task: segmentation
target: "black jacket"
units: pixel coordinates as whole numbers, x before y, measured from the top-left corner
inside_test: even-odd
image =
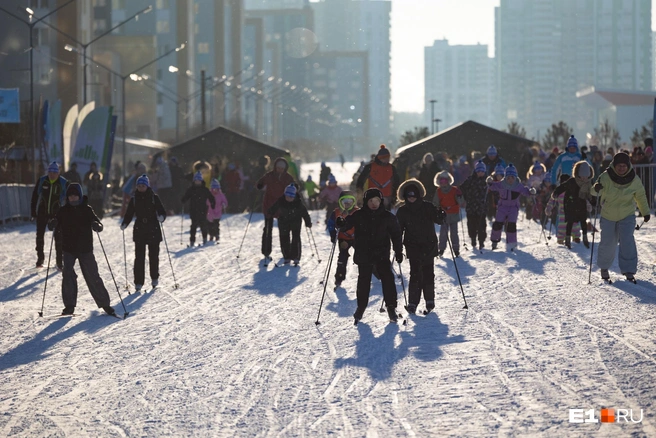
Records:
[[[183,204],[188,200],[190,200],[190,206],[189,208],[190,218],[194,220],[206,220],[207,211],[208,209],[206,201],[210,200],[210,205],[213,209],[215,206],[215,199],[210,190],[203,185],[198,186],[194,184],[188,188],[181,201]]]
[[[429,262],[437,255],[438,251],[437,245],[438,241],[435,230],[434,224],[442,222],[443,218],[439,213],[438,208],[429,201],[418,200],[413,203],[406,203],[398,209],[396,216],[400,227],[400,231],[404,234],[403,243],[406,249],[406,254],[408,259],[419,259],[425,262]]]
[[[47,175],[40,177],[35,186],[32,194],[31,203],[31,217],[43,216],[51,218],[56,215],[60,207],[66,203],[66,199],[65,194],[68,184],[67,180],[60,176],[52,185]]]
[[[422,164],[419,174],[417,179],[423,184],[425,189],[427,193],[426,199],[432,199],[437,187],[434,186],[434,177],[440,170],[437,162],[433,161],[429,164],[431,165]]]
[[[392,245],[395,253],[401,253],[403,250],[400,227],[396,217],[390,212],[384,209],[381,205],[377,210],[373,211],[366,205],[363,208],[346,217],[345,222],[341,229],[348,230],[355,227],[355,237],[353,245],[355,249],[354,262],[359,265],[374,264],[380,261],[390,259],[390,248]]]
[[[301,223],[303,219],[307,228],[311,226],[311,219],[305,206],[298,195],[292,202],[287,202],[284,196],[282,196],[269,208],[268,213],[269,217],[273,217],[278,211],[278,224],[279,228],[291,228],[300,227]]]
[[[158,195],[157,196],[150,187],[143,193],[136,190],[128,205],[122,224],[127,226],[131,221],[134,215],[136,216],[135,223],[133,230],[133,241],[150,243],[153,242],[162,242],[162,237],[160,223],[157,218],[158,215],[166,217],[166,213],[162,203]]]
[[[572,177],[557,187],[554,191],[552,195],[553,198],[557,198],[560,194],[565,193],[564,200],[564,209],[566,220],[575,222],[587,219],[587,199],[580,198],[579,194],[580,190],[579,186],[576,181],[576,178]]]
[[[467,178],[459,187],[463,195],[466,202],[466,210],[468,214],[470,213],[478,215],[486,215],[486,201],[488,188],[485,177],[479,178],[475,173]]]
[[[92,224],[101,222],[89,205],[87,197],[83,196],[82,202],[78,205],[74,206],[67,204],[60,209],[56,216],[57,222],[57,226],[61,232],[63,252],[78,254],[88,253],[93,251],[93,233]]]

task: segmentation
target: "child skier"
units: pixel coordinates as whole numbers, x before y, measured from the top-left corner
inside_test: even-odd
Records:
[[[406,310],[411,314],[415,313],[423,291],[427,313],[435,308],[434,293],[435,289],[434,268],[434,257],[438,255],[437,239],[434,224],[442,224],[445,213],[430,202],[424,200],[425,189],[422,183],[414,178],[400,184],[397,194],[397,198],[406,201],[397,211],[397,217],[403,238],[403,242],[410,265],[409,300]],[[483,181],[485,170],[483,170]]]
[[[492,246],[492,250],[496,249],[501,239],[501,232],[505,222],[506,240],[509,249],[512,251],[517,247],[517,235],[516,226],[520,205],[520,195],[526,196],[533,195],[537,192],[534,188],[530,189],[522,185],[518,178],[515,166],[511,162],[505,170],[505,180],[498,182],[491,182],[489,190],[499,194],[499,202],[494,223],[493,223],[491,236]]]
[[[499,199],[499,193],[492,191],[488,189],[488,193],[486,197],[486,201],[487,209],[486,214],[488,220],[493,220],[496,215]],[[488,186],[494,182],[498,182],[503,180],[505,176],[505,166],[499,163],[495,168],[493,173],[486,179]]]
[[[148,249],[148,253],[151,283],[153,288],[157,287],[159,276],[159,246],[162,239],[161,224],[166,218],[166,211],[158,195],[152,190],[148,176],[144,174],[137,179],[135,193],[130,200],[120,228],[125,230],[135,215],[135,224],[133,228],[133,240],[135,244],[134,277],[135,288],[137,293],[141,292],[145,279],[145,266],[146,246]]]
[[[104,210],[103,203],[104,205],[105,186],[103,179],[103,174],[99,172],[94,172],[89,175],[89,181],[87,181],[87,190],[88,202],[98,217],[102,219],[104,215]]]
[[[199,170],[194,174],[192,186],[188,188],[181,201],[183,204],[190,199],[190,204],[189,209],[191,222],[190,231],[190,242],[189,246],[193,247],[195,242],[196,228],[200,228],[204,246],[207,241],[207,208],[207,200],[213,210],[216,205],[214,196],[206,186],[201,172]]]
[[[452,247],[455,257],[459,257],[459,247],[458,224],[460,220],[460,205],[463,200],[462,194],[460,190],[457,186],[452,185],[454,181],[453,176],[446,170],[435,175],[434,184],[438,188],[434,198],[434,204],[446,212],[446,217],[440,229],[438,257],[442,256],[447,246],[447,233],[450,233]]]
[[[328,227],[330,234],[332,243],[337,242],[339,251],[336,274],[335,275],[335,284],[338,288],[345,278],[348,260],[350,255],[348,250],[353,246],[354,238],[354,229],[342,230],[337,230],[335,221],[339,217],[345,218],[360,209],[356,205],[356,198],[351,191],[344,191],[340,196],[338,203],[338,207],[334,209],[328,221]]]
[[[47,223],[50,231],[58,227],[62,234],[63,265],[62,295],[64,307],[61,315],[73,315],[76,306],[78,290],[77,283],[77,276],[74,269],[75,261],[78,261],[88,288],[98,308],[102,308],[108,315],[115,315],[115,311],[110,305],[110,297],[99,275],[96,261],[93,254],[93,232],[101,232],[104,227],[88,203],[87,197],[82,195],[82,186],[78,183],[71,183],[66,190],[66,204],[60,208],[55,217]]]
[[[383,206],[383,193],[376,188],[370,188],[363,195],[363,208],[344,218],[340,217],[336,218],[336,225],[341,230],[349,230],[354,228],[355,232],[354,249],[355,247],[354,263],[358,265],[359,270],[357,288],[357,308],[353,316],[356,324],[361,320],[369,300],[372,272],[375,265],[381,280],[384,299],[391,322],[397,322],[397,292],[389,258],[390,246],[394,249],[396,261],[400,264],[403,259],[401,234],[397,218]]]
[[[472,243],[472,247],[476,249],[476,242],[478,237],[479,246],[480,250],[484,248],[484,242],[486,238],[486,200],[488,191],[486,181],[486,166],[480,159],[476,164],[473,173],[461,184],[460,188],[463,194],[466,205],[466,212],[468,233]]]
[[[216,179],[212,179],[210,189],[215,201],[215,206],[211,207],[209,199],[206,202],[208,209],[207,213],[208,231],[211,240],[214,240],[218,245],[220,234],[220,220],[224,211],[228,205],[228,201],[225,194],[222,192],[220,182]]]
[[[278,214],[278,224],[281,249],[284,260],[284,264],[288,264],[293,260],[294,266],[298,266],[301,255],[301,221],[304,220],[306,228],[311,228],[312,222],[305,206],[298,195],[296,186],[293,182],[285,190],[283,196],[276,201],[269,209],[267,213],[270,217]]]
[[[552,222],[556,222],[557,236],[557,243],[563,245],[565,242],[567,223],[565,217],[564,202],[565,194],[564,192],[559,195],[550,197],[545,210],[546,215],[551,218]],[[572,227],[571,234],[575,242],[579,243],[581,231],[579,223],[575,222]],[[571,178],[566,174],[561,174],[560,179],[560,183],[561,185]],[[556,219],[553,218],[555,207]]]
[[[325,222],[326,226],[330,217],[333,211],[338,207],[338,203],[342,190],[338,187],[336,179],[331,173],[328,178],[328,183],[321,191],[319,195],[319,200],[326,205],[326,218]]]
[[[593,209],[588,201],[591,190],[591,182],[594,176],[592,167],[585,161],[579,161],[573,167],[574,176],[570,178],[555,189],[552,195],[553,199],[564,193],[564,210],[566,223],[565,238],[565,245],[571,250],[571,237],[572,227],[574,223],[579,223],[581,227],[583,242],[587,249],[589,246],[587,235],[587,214]]]
[[[538,161],[535,161],[534,165],[527,171],[526,178],[527,180],[526,185],[530,188],[534,188],[537,192],[545,179],[546,167]],[[527,198],[526,203],[526,219],[530,220],[535,219],[539,219],[540,214],[534,215],[537,209],[535,209],[536,199],[531,198]],[[540,212],[542,209],[539,209]]]

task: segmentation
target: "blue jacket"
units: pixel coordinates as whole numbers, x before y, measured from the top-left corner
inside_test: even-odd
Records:
[[[572,176],[573,168],[575,163],[582,160],[582,156],[577,146],[577,151],[574,153],[565,152],[559,155],[556,160],[551,170],[551,182],[554,186],[559,180],[560,174],[566,174]]]

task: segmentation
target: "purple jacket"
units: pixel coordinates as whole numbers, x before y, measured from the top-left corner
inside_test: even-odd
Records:
[[[520,205],[520,201],[519,199],[520,195],[527,196],[531,196],[528,188],[521,184],[520,180],[516,180],[513,186],[508,185],[505,180],[492,183],[489,187],[489,191],[494,191],[499,193],[499,200],[497,205],[498,209],[519,209]]]
[[[215,201],[215,206],[216,207],[212,208],[208,199],[207,203],[208,207],[207,216],[207,220],[211,222],[216,219],[221,219],[223,212],[224,208],[228,205],[227,199],[223,192],[219,189],[212,189],[211,192],[214,197]]]

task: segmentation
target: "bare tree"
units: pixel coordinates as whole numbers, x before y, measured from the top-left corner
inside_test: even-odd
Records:
[[[552,124],[550,128],[546,132],[543,140],[541,143],[545,150],[552,150],[555,146],[562,150],[565,146],[569,138],[572,134],[572,129],[564,121],[560,121],[556,124]]]
[[[630,140],[633,146],[643,146],[644,139],[648,138],[652,138],[653,124],[653,120],[654,119],[650,120],[638,130],[639,129],[635,129],[632,134]]]
[[[526,130],[520,125],[516,122],[512,122],[507,125],[507,127],[504,131],[504,132],[524,138],[526,138]]]
[[[400,145],[403,146],[411,144],[415,142],[423,139],[429,136],[430,134],[428,127],[415,127],[413,131],[407,130],[400,138]]]
[[[617,130],[609,123],[607,118],[600,126],[594,129],[594,135],[597,141],[598,146],[600,147],[602,151],[606,151],[610,147],[617,149],[620,143],[620,136]]]

